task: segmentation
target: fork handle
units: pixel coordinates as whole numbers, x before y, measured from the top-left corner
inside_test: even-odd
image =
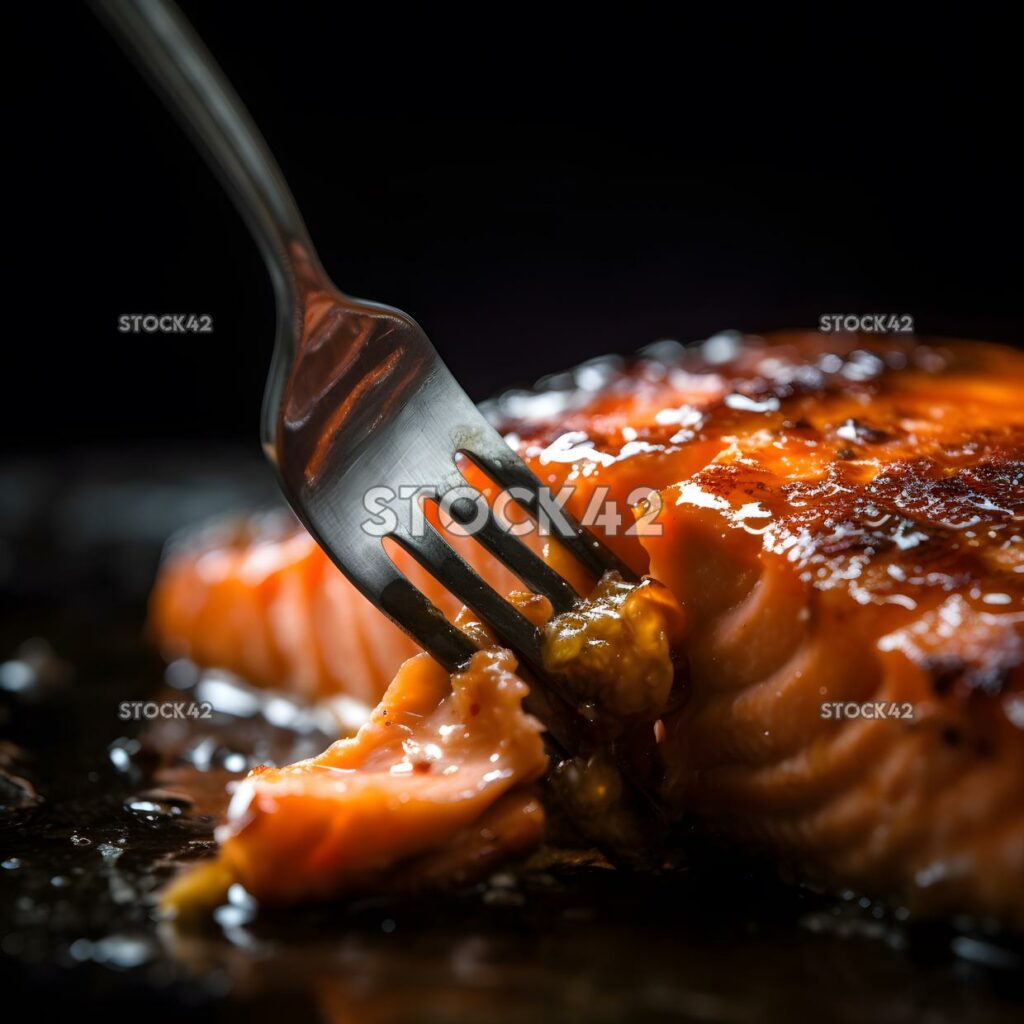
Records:
[[[257,242],[272,279],[278,313],[278,346],[295,344],[301,311],[302,279],[324,277],[300,212],[272,153],[230,83],[178,8],[169,0],[93,0],[97,12],[148,77],[218,175]]]

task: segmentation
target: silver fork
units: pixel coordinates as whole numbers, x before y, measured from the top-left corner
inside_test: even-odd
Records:
[[[544,486],[485,419],[448,370],[418,324],[400,310],[344,296],[325,276],[292,196],[271,153],[231,86],[180,12],[167,0],[100,0],[98,11],[157,87],[219,175],[259,244],[273,282],[277,309],[276,342],[261,415],[263,443],[293,510],[353,585],[450,671],[462,667],[477,648],[468,635],[454,626],[395,566],[379,537],[365,533],[363,496],[374,487],[426,486],[442,495],[467,484],[455,461],[461,453],[536,517],[544,508],[560,541],[596,577],[613,570],[629,580],[636,577],[608,548],[550,500]],[[393,504],[396,520],[388,535],[469,608],[528,665],[550,699],[557,696],[542,676],[539,630],[479,576],[434,528],[413,529],[411,502]],[[571,586],[488,512],[475,538],[533,591],[549,598],[556,612],[566,611],[579,597]],[[481,514],[483,507],[462,497],[450,506],[453,520],[464,523]]]

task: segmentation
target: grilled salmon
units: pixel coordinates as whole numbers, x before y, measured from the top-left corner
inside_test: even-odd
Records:
[[[508,440],[547,484],[567,490],[570,509],[593,525],[634,569],[659,581],[682,606],[686,631],[671,633],[686,670],[682,698],[659,709],[650,732],[662,799],[678,818],[696,822],[723,840],[768,854],[814,881],[898,902],[924,914],[970,913],[1024,926],[1024,356],[1014,349],[981,343],[795,333],[764,338],[721,335],[693,348],[662,346],[630,362],[587,365],[564,388],[507,397],[493,410]],[[153,627],[166,649],[313,695],[340,691],[375,700],[411,647],[336,572],[300,530],[268,538],[245,535],[170,555],[153,596]],[[496,587],[513,589],[507,574],[468,538],[461,549]],[[414,565],[402,566],[452,616],[456,610]],[[557,544],[536,542],[546,557],[568,572]]]

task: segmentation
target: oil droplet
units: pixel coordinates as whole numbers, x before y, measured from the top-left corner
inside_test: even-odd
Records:
[[[155,822],[163,820],[169,820],[182,814],[182,807],[165,801],[136,799],[125,803],[125,809],[129,812],[148,822]]]

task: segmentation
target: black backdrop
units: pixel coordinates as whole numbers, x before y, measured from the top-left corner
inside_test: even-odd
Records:
[[[469,391],[477,398],[604,351],[626,351],[663,336],[691,340],[722,328],[811,327],[826,312],[910,312],[922,331],[1017,341],[1024,325],[1021,285],[1020,112],[1011,22],[994,8],[934,6],[915,14],[765,10],[755,15],[663,4],[559,15],[555,6],[367,4],[205,4],[188,0],[184,8],[227,71],[278,155],[329,270],[346,291],[403,307],[418,318]],[[3,362],[4,446],[22,452],[185,439],[255,442],[258,407],[272,338],[272,302],[266,274],[234,210],[156,99],[85,7],[37,5],[18,15],[4,98],[9,173],[7,336]],[[216,325],[212,336],[119,335],[119,313],[208,312]]]

